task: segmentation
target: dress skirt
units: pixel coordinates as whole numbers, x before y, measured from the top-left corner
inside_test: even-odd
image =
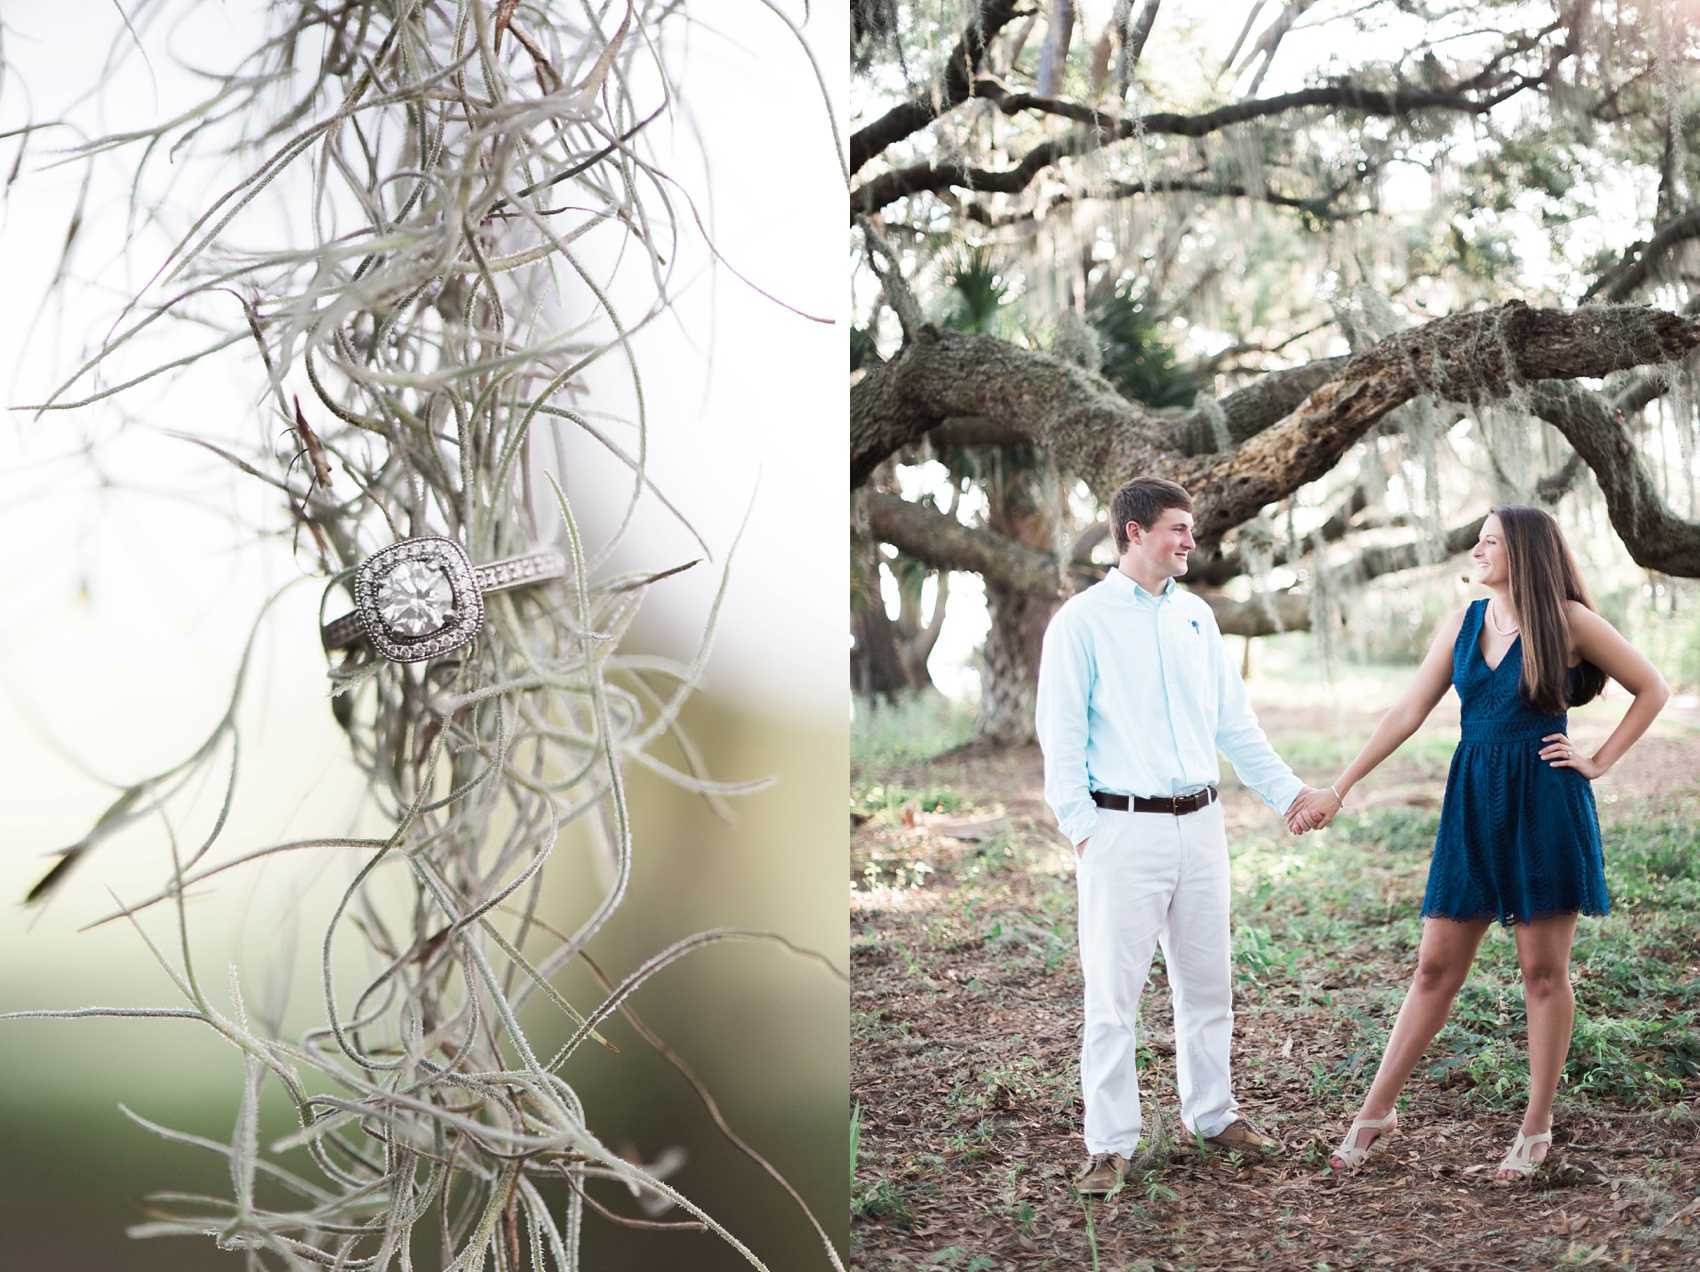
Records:
[[[1497,667],[1488,667],[1480,649],[1480,629],[1486,601],[1472,604],[1454,649],[1454,685],[1461,699],[1461,741],[1452,759],[1422,912],[1424,916],[1512,924],[1566,914],[1605,915],[1609,907],[1597,813],[1590,782],[1573,768],[1555,767],[1540,757],[1544,736],[1567,731],[1566,715],[1547,716],[1533,709],[1520,694],[1521,642],[1515,640]]]

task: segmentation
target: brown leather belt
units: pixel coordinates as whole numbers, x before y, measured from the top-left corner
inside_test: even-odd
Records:
[[[1217,801],[1218,793],[1214,785],[1192,794],[1169,798],[1153,798],[1119,795],[1098,791],[1092,792],[1092,799],[1097,806],[1110,810],[1168,814],[1178,816],[1198,811]]]

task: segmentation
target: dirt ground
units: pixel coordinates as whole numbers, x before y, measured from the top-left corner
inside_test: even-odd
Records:
[[[865,819],[852,838],[853,1099],[860,1104],[859,1214],[852,1222],[853,1264],[870,1272],[939,1267],[976,1272],[1049,1267],[1122,1269],[1700,1267],[1700,1123],[1681,1106],[1632,1110],[1559,1098],[1552,1169],[1531,1184],[1495,1185],[1491,1171],[1515,1130],[1515,1118],[1485,1117],[1443,1086],[1414,1079],[1399,1131],[1357,1176],[1339,1177],[1326,1166],[1361,1093],[1322,1080],[1342,1059],[1346,1030],[1308,993],[1236,988],[1235,1080],[1244,1112],[1286,1141],[1287,1151],[1272,1162],[1203,1157],[1187,1142],[1112,1199],[1085,1203],[1070,1186],[1081,1161],[1077,1074],[1081,1001],[1067,854],[1042,799],[1041,756],[1030,749],[955,753],[924,766],[880,775],[893,785],[959,791],[968,807],[953,814],[905,811]],[[1700,790],[1700,708],[1678,701],[1624,763],[1595,787],[1601,804],[1641,799],[1677,808]],[[1270,737],[1365,737],[1384,703],[1372,694],[1344,709],[1266,695],[1259,714]],[[1143,1087],[1166,1132],[1176,1130],[1167,988],[1159,974],[1147,994]],[[1393,759],[1360,788],[1362,806],[1437,804],[1445,761]],[[1274,816],[1223,769],[1230,839],[1274,834]],[[1578,716],[1573,736],[1585,743],[1610,731],[1623,702]],[[1408,978],[1411,969],[1366,963],[1339,976],[1343,1002],[1357,978]],[[988,873],[987,845],[1030,844],[1018,867]],[[1456,717],[1441,709],[1425,732],[1456,737]],[[1388,905],[1409,904],[1409,885],[1389,882]],[[1683,1101],[1700,1112],[1700,1084],[1689,1081]]]

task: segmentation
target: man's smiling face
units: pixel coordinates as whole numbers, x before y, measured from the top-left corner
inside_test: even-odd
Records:
[[[1160,579],[1183,576],[1187,571],[1187,555],[1196,545],[1192,532],[1193,514],[1185,509],[1173,508],[1164,511],[1148,530],[1133,522],[1128,527],[1129,546],[1124,561],[1145,577]]]

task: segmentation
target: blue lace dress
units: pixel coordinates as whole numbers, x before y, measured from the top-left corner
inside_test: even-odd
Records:
[[[1605,915],[1609,909],[1597,815],[1590,782],[1573,768],[1555,768],[1539,757],[1543,735],[1567,731],[1567,715],[1545,715],[1531,707],[1518,690],[1522,666],[1522,640],[1515,639],[1496,668],[1489,668],[1481,652],[1480,637],[1487,601],[1472,602],[1455,643],[1453,681],[1461,701],[1461,739],[1452,759],[1422,912],[1424,916],[1513,924],[1563,914]]]

